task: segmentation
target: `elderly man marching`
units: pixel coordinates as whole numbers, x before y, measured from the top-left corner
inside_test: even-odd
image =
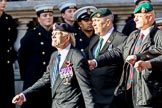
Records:
[[[52,108],[95,108],[95,105],[93,95],[93,91],[91,86],[91,82],[89,74],[90,72],[87,60],[82,56],[81,52],[75,49],[74,46],[75,46],[74,29],[69,25],[65,23],[56,23],[53,29],[52,42],[52,46],[56,47],[58,51],[54,52],[51,57],[50,62],[45,73],[44,74],[34,85],[14,97],[12,102],[16,104],[20,105],[28,99],[31,95],[36,93],[42,90],[43,88],[52,86],[51,87],[52,95]]]

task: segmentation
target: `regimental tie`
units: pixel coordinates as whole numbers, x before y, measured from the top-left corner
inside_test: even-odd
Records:
[[[127,90],[131,88],[133,81],[133,74],[135,71],[134,67],[132,66],[130,66],[129,75],[127,85]],[[138,51],[141,45],[142,41],[144,37],[144,34],[141,34],[139,37],[135,46],[133,54],[137,54]]]
[[[59,66],[61,55],[59,52],[56,57],[54,67],[54,71],[51,78],[51,86],[53,87],[54,84],[56,79],[59,72]]]
[[[100,38],[98,43],[97,48],[95,52],[95,58],[97,58],[100,52],[102,45],[104,39],[102,38]]]

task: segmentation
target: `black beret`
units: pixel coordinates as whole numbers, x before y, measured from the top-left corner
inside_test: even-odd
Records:
[[[75,31],[74,28],[69,25],[70,24],[64,23],[55,23],[55,29],[53,30],[58,30],[67,32],[72,33],[76,32]]]
[[[146,1],[152,2],[150,1],[152,0],[134,0],[136,6],[137,4],[138,6],[139,2]]]

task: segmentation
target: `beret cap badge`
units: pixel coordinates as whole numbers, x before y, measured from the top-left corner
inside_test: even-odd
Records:
[[[146,12],[145,8],[142,8],[141,11],[141,13],[145,13]]]
[[[46,12],[50,12],[51,11],[52,13],[53,9],[45,9],[42,11]]]
[[[96,16],[97,17],[99,18],[101,15],[100,13],[97,13]]]

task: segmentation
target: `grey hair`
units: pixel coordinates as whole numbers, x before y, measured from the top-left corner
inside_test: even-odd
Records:
[[[111,14],[103,18],[106,19],[104,20],[110,19],[112,23],[114,20],[114,16],[115,15]]]
[[[110,15],[109,16],[109,17],[112,21],[113,23],[114,19],[114,15],[112,14]]]
[[[70,39],[71,44],[75,47],[76,46],[76,42],[74,33],[69,33]]]

